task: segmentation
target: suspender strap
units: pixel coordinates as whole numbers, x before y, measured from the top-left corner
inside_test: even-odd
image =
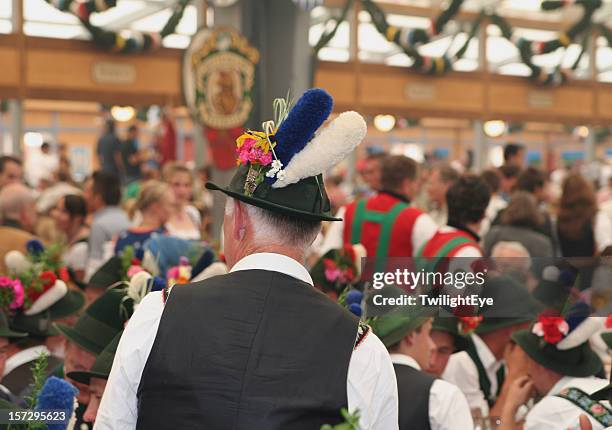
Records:
[[[468,347],[466,351],[476,366],[478,373],[480,389],[484,394],[489,407],[493,406],[501,390],[505,377],[505,371],[503,365],[498,371],[496,375],[497,383],[497,391],[494,397],[491,392],[491,383],[484,367],[478,355],[473,341],[470,338]]]
[[[356,244],[360,243],[361,237],[364,221],[366,200],[359,200],[356,205],[352,227],[351,244],[355,245]]]
[[[424,269],[429,272],[435,271],[438,266],[438,263],[444,258],[449,256],[456,249],[472,242],[471,240],[464,236],[456,236],[447,242],[437,250],[433,257],[429,258],[426,263]],[[417,254],[417,258],[423,258],[423,253],[427,243],[423,244]]]
[[[351,243],[355,244],[360,242],[364,223],[369,222],[380,224],[381,228],[376,250],[376,258],[375,271],[383,271],[385,267],[385,260],[388,255],[392,230],[397,218],[404,209],[409,205],[403,202],[398,202],[393,205],[390,210],[386,212],[372,211],[365,208],[366,204],[366,200],[362,200],[357,203],[355,211],[352,229],[352,234]]]
[[[565,389],[555,396],[568,400],[591,416],[605,428],[612,426],[612,411],[603,404],[594,400],[585,392],[577,388],[571,387]]]

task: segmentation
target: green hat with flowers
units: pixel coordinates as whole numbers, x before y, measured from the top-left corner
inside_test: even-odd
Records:
[[[366,136],[366,124],[362,117],[354,111],[342,113],[323,129],[319,130],[332,112],[333,99],[326,91],[314,88],[305,92],[291,109],[289,100],[279,99],[274,100],[274,120],[263,123],[261,131],[248,131],[237,139],[237,158],[238,170],[228,186],[223,187],[210,182],[206,184],[207,188],[220,191],[231,197],[257,207],[298,219],[315,221],[326,220],[339,220],[332,216],[330,202],[323,183],[322,173],[344,159]]]
[[[521,330],[512,334],[512,338],[531,359],[546,368],[565,376],[578,377],[585,377],[597,374],[602,369],[602,363],[599,357],[590,347],[589,339],[603,327],[603,318],[591,316],[590,308],[585,302],[578,302],[571,306],[567,313],[561,314],[556,311],[545,311],[541,313],[530,329]]]

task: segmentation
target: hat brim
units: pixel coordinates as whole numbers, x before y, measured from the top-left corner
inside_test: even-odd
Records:
[[[22,338],[28,336],[28,333],[24,332],[19,332],[11,330],[8,326],[4,328],[0,329],[0,337],[9,338]]]
[[[525,316],[526,317],[519,317],[515,318],[509,317],[494,317],[486,318],[479,324],[475,330],[475,334],[485,334],[490,333],[494,331],[518,325],[532,322],[534,318]]]
[[[76,371],[74,372],[69,372],[66,376],[71,379],[77,382],[84,384],[89,385],[92,378],[96,378],[101,379],[108,380],[109,374],[103,374],[99,372],[91,371]]]
[[[338,218],[323,214],[318,214],[297,209],[275,203],[233,191],[226,187],[219,186],[211,182],[207,182],[205,185],[206,189],[219,191],[231,197],[251,205],[274,212],[278,212],[301,219],[311,221],[342,221],[342,218]]]
[[[75,290],[69,290],[65,296],[49,308],[51,320],[57,320],[62,319],[76,314],[85,304],[85,297],[83,293]]]
[[[540,347],[541,338],[532,334],[529,330],[521,330],[512,334],[512,338],[531,359],[546,368],[565,376],[576,377],[586,377],[595,375],[601,370],[602,366],[601,360],[598,356],[586,343],[570,350],[552,352],[548,354]],[[570,360],[564,360],[563,356],[568,357],[570,354],[580,356],[580,361]],[[550,348],[554,348],[551,344]],[[552,355],[557,354],[557,356]]]
[[[61,324],[54,323],[53,326],[58,332],[69,340],[75,343],[80,347],[96,355],[101,354],[99,353],[104,349],[88,339],[82,335],[75,329],[73,327]]]

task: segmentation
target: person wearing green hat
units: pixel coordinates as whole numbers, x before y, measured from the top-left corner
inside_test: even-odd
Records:
[[[473,422],[467,401],[459,389],[448,382],[430,375],[423,370],[430,366],[435,347],[430,335],[433,321],[431,310],[415,305],[404,305],[380,310],[382,315],[377,316],[372,323],[373,329],[389,351],[397,379],[399,400],[399,430],[444,429],[458,428],[465,429],[473,428]],[[388,297],[397,297],[404,292],[396,287],[387,287],[375,293]],[[368,313],[372,315],[379,314],[371,309],[373,305],[369,305]]]
[[[520,428],[515,421],[516,411],[532,397],[540,398],[527,414],[522,428],[526,430],[536,430],[578,428],[580,416],[586,414],[593,430],[599,430],[612,426],[612,411],[608,406],[598,402],[601,396],[589,394],[608,386],[608,381],[594,376],[602,369],[602,362],[595,352],[590,348],[589,339],[602,328],[602,318],[589,316],[590,308],[584,303],[578,302],[564,315],[550,312],[542,313],[529,329],[521,330],[512,335],[512,339],[525,354],[527,375],[516,380],[510,388],[501,418],[502,422],[501,430],[512,430]]]
[[[228,195],[224,220],[224,253],[230,272],[193,284],[177,286],[147,295],[125,328],[96,420],[97,428],[120,429],[230,428],[235,429],[313,429],[342,422],[341,408],[360,411],[360,427],[371,429],[397,429],[397,390],[392,365],[385,349],[376,336],[360,325],[357,318],[314,288],[312,279],[304,265],[306,254],[321,228],[321,220],[335,221],[321,175],[348,155],[365,136],[366,124],[357,112],[342,113],[317,133],[332,111],[333,100],[324,90],[314,89],[306,92],[290,111],[284,100],[275,100],[275,121],[265,123],[262,131],[248,131],[237,139],[238,170],[227,188],[207,182],[206,187]]]
[[[467,325],[463,331],[470,334],[466,350],[452,355],[443,374],[444,379],[458,386],[465,395],[475,416],[490,417],[498,417],[501,413],[501,409],[510,383],[522,373],[522,365],[513,352],[511,340],[512,333],[529,325],[539,312],[540,306],[525,287],[509,276],[490,276],[486,280],[480,297],[493,300],[493,305],[480,310],[479,315],[474,317],[462,317],[462,324]]]
[[[467,336],[460,332],[461,322],[453,315],[444,315],[438,314],[433,321],[430,336],[435,346],[429,366],[425,368],[426,372],[436,377],[441,377],[452,354],[457,352],[464,351],[467,347],[469,342]]]
[[[16,339],[20,339],[26,337],[27,333],[11,330],[5,313],[0,310],[0,375],[4,375],[5,366],[10,346],[9,341]],[[13,394],[4,385],[0,384],[0,400],[2,400],[13,403],[17,402],[17,400]],[[3,378],[0,377],[0,383]]]
[[[90,423],[95,423],[98,409],[105,389],[119,341],[123,332],[119,332],[113,339],[102,351],[96,358],[89,371],[73,371],[68,373],[67,377],[76,382],[89,386],[90,395],[90,399],[84,414],[83,415],[83,420]]]
[[[108,290],[88,307],[73,326],[58,324],[53,325],[66,340],[66,348],[64,364],[64,374],[67,380],[77,387],[79,391],[77,398],[79,405],[76,414],[78,426],[84,422],[84,414],[91,397],[88,385],[71,379],[69,375],[74,372],[90,371],[97,357],[118,333],[122,331],[125,323],[132,312],[132,303],[125,300],[126,294],[123,289],[114,288]]]

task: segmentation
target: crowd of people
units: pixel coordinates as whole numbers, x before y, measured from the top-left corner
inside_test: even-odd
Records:
[[[122,429],[136,428],[274,428],[317,429],[326,424],[338,424],[354,412],[360,429],[527,429],[604,428],[612,425],[612,412],[606,400],[609,328],[604,324],[612,295],[592,285],[610,266],[582,272],[586,262],[568,266],[572,258],[612,257],[612,174],[604,183],[594,183],[572,167],[554,176],[525,162],[525,148],[517,144],[506,145],[504,165],[477,174],[444,162],[420,164],[406,156],[375,153],[358,162],[360,187],[350,187],[326,160],[310,160],[315,169],[292,170],[293,154],[283,154],[283,139],[306,136],[302,152],[326,138],[325,129],[307,144],[317,127],[284,133],[283,124],[276,133],[275,162],[246,157],[229,187],[208,186],[229,196],[223,220],[210,220],[211,192],[203,186],[210,175],[206,169],[196,172],[179,162],[167,162],[157,171],[142,168],[137,146],[138,127],[130,126],[126,142],[119,142],[110,121],[98,145],[99,168],[79,185],[57,165],[55,179],[42,188],[24,179],[22,160],[9,155],[0,156],[0,398],[4,405],[26,407],[32,380],[31,367],[41,353],[48,355],[47,374],[63,377],[78,389],[75,428]],[[481,294],[494,299],[497,306],[469,316],[408,306],[375,316],[360,256],[379,270],[388,269],[392,257],[415,258],[438,270],[447,259],[498,259],[497,276],[490,278]],[[360,142],[361,119],[339,115],[332,138],[347,142],[347,154]],[[248,133],[237,148],[265,148],[266,142]],[[224,223],[223,238],[211,237],[209,227],[212,222]],[[392,297],[407,292],[391,285],[382,292]],[[296,176],[289,184],[279,173]],[[318,104],[326,96],[312,93]],[[276,166],[262,174],[262,165]]]

